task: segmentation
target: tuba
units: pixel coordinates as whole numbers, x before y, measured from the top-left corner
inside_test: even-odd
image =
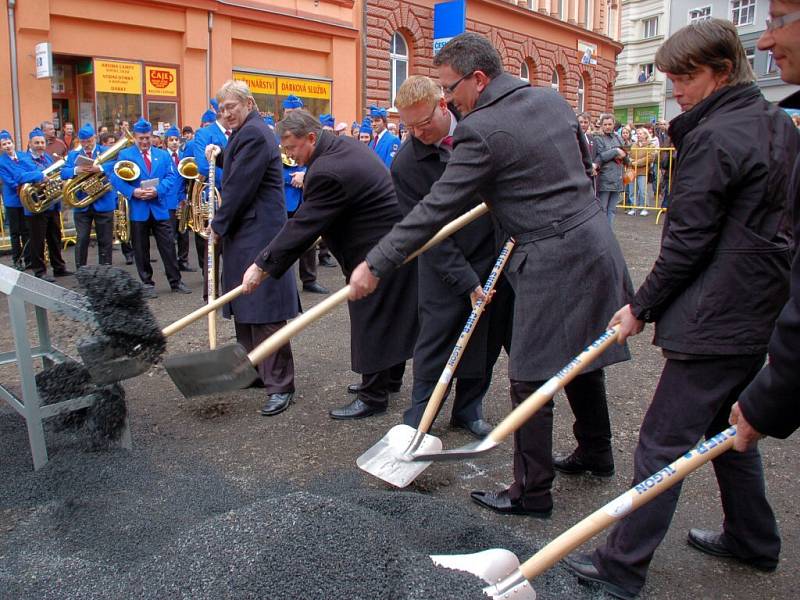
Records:
[[[180,176],[188,180],[187,191],[186,198],[181,200],[177,208],[177,229],[178,233],[183,234],[189,225],[193,214],[193,206],[191,200],[195,188],[202,185],[203,178],[199,173],[195,159],[192,157],[185,157],[178,162],[177,170]]]
[[[205,239],[207,235],[205,231],[209,217],[209,194],[216,199],[216,205],[220,205],[222,201],[222,196],[214,187],[213,191],[203,176],[199,173],[196,162],[193,157],[186,157],[180,161],[177,168],[180,175],[186,179],[190,180],[189,187],[187,191],[187,199],[180,204],[177,211],[178,225],[178,233],[184,233],[188,227]]]
[[[63,196],[64,183],[61,179],[60,173],[62,168],[65,163],[65,159],[61,159],[41,171],[45,178],[42,182],[36,183],[26,183],[19,186],[18,191],[21,203],[30,212],[36,214],[43,212],[61,200]]]
[[[126,243],[130,241],[131,234],[130,229],[130,223],[127,198],[123,194],[118,192],[117,195],[117,207],[113,213],[113,232],[116,239],[122,243]]]
[[[137,180],[141,176],[141,171],[137,164],[132,161],[126,160],[116,162],[113,168],[114,173],[122,180],[130,183]]]
[[[84,208],[88,206],[112,189],[112,185],[103,171],[96,173],[80,173],[67,182],[64,188],[64,199],[67,204],[76,208]],[[100,154],[94,161],[94,165],[99,166],[113,159],[124,148],[134,143],[134,139],[128,130],[123,130],[124,137]],[[83,192],[83,197],[79,197],[79,192]]]

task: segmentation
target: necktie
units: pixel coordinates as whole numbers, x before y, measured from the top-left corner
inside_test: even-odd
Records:
[[[152,166],[151,161],[149,155],[147,151],[143,151],[145,152],[142,152],[143,160],[149,175]]]
[[[174,151],[172,152],[173,160],[175,165],[178,166],[179,162],[179,159],[176,151]]]
[[[449,150],[452,150],[453,146],[453,136],[449,135],[445,137],[444,137],[439,145]]]
[[[232,132],[231,131],[231,130],[226,129],[225,132],[226,139],[230,139],[229,138]]]
[[[13,156],[15,157],[12,157],[12,160],[16,163],[20,162],[19,161],[17,156]]]

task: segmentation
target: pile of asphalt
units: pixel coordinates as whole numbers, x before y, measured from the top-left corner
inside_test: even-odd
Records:
[[[0,587],[9,598],[64,599],[137,598],[351,600],[425,600],[484,599],[484,582],[471,575],[434,566],[428,554],[468,553],[501,546],[526,559],[541,540],[526,539],[514,532],[515,518],[499,526],[478,509],[461,508],[449,501],[416,492],[369,488],[361,476],[351,472],[334,474],[303,489],[265,479],[240,485],[189,453],[180,456],[158,457],[159,447],[144,455],[120,451],[84,454],[72,462],[69,449],[58,449],[58,458],[35,475],[12,472],[11,486],[0,492],[0,507],[12,506],[17,511],[10,531],[0,534]],[[597,598],[597,591],[579,585],[559,567],[537,579],[535,587],[541,598]]]

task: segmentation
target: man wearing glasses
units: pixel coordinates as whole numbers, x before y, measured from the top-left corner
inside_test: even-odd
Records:
[[[453,132],[454,148],[443,174],[424,199],[367,254],[350,279],[353,300],[367,296],[406,256],[448,222],[485,200],[506,237],[513,236],[518,244],[505,270],[516,295],[509,369],[513,405],[518,405],[600,334],[620,302],[627,303],[632,288],[621,250],[594,196],[589,149],[571,106],[553,90],[532,87],[526,82],[503,72],[500,56],[487,39],[475,33],[464,33],[452,39],[433,59],[447,98],[464,117]],[[551,490],[555,467],[568,474],[592,473],[610,477],[614,471],[603,367],[629,359],[627,348],[615,345],[565,387],[576,421],[574,428],[579,447],[567,458],[552,461],[552,401],[515,434],[514,483],[506,490],[472,492],[474,502],[500,513],[549,518],[553,505]],[[474,300],[484,295],[475,289]]]

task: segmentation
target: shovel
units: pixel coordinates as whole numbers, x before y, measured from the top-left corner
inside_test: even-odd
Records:
[[[290,322],[255,348],[249,353],[239,344],[231,344],[209,351],[173,356],[164,360],[165,368],[175,384],[185,397],[230,391],[247,387],[257,378],[258,374],[254,366],[275,352],[312,323],[333,310],[336,306],[346,302],[351,287],[347,285]],[[435,236],[420,249],[409,256],[405,262],[409,261],[476,219],[488,212],[488,207],[482,203],[442,228]]]
[[[658,471],[561,534],[521,565],[515,554],[503,549],[492,549],[474,554],[460,555],[434,555],[430,557],[436,565],[452,569],[466,571],[483,579],[491,585],[482,589],[486,595],[494,599],[535,600],[536,594],[529,581],[542,574],[583,543],[676,484],[704,464],[732,448],[737,431],[736,426],[732,426],[700,444],[672,463]]]
[[[409,458],[414,461],[438,461],[459,460],[480,455],[496,447],[506,438],[515,432],[558,392],[610,346],[617,339],[619,332],[619,324],[604,333],[531,395],[515,409],[482,440],[453,449],[433,452],[416,452]]]
[[[418,429],[402,424],[392,427],[386,435],[357,459],[357,464],[359,468],[397,487],[405,487],[429,466],[431,462],[415,462],[409,460],[415,452],[421,451],[429,453],[442,451],[442,444],[440,439],[427,433],[437,414],[451,381],[473,332],[485,308],[483,301],[478,301],[470,314],[456,343],[425,409]],[[489,298],[515,244],[512,237],[505,244],[483,288],[484,295]]]
[[[135,348],[133,352],[124,350],[111,344],[109,338],[102,336],[93,336],[79,341],[77,345],[78,351],[95,384],[105,385],[131,378],[148,371],[153,363],[137,353]],[[196,310],[164,328],[161,333],[166,338],[181,330],[206,315],[212,313],[237,297],[242,293],[243,289],[241,285]]]

